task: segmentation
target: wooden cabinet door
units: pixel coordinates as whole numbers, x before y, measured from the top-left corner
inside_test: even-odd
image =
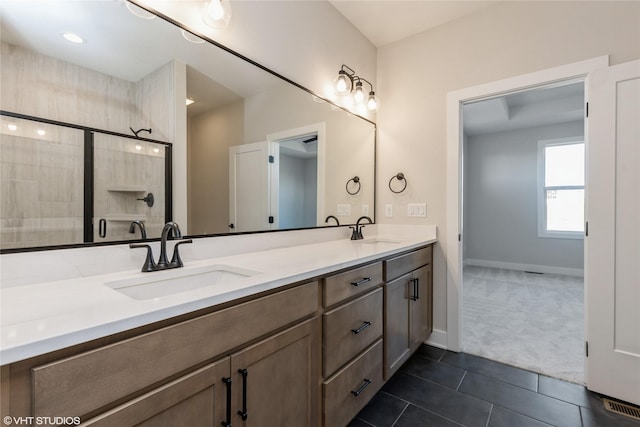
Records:
[[[389,378],[408,358],[411,352],[410,339],[410,304],[409,295],[411,274],[407,274],[384,285],[384,358],[385,362],[384,367],[385,380]]]
[[[413,272],[408,284],[409,288],[410,314],[411,319],[410,323],[411,327],[410,337],[411,343],[411,351],[416,350],[426,339],[430,334],[432,330],[432,270],[431,265],[427,265]]]
[[[255,344],[231,356],[231,370],[233,381],[233,403],[234,415],[233,426],[319,426],[319,414],[321,378],[320,350],[321,336],[320,319],[316,317]]]
[[[146,427],[170,427],[174,426],[207,427],[219,425],[226,420],[226,387],[222,379],[229,376],[230,362],[228,357],[219,361],[206,366],[123,404],[92,419],[82,422],[81,426],[104,427],[110,426],[117,427],[135,426]]]

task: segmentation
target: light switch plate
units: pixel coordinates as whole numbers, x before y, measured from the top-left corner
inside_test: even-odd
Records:
[[[410,217],[426,217],[426,203],[409,203],[407,206],[407,216]]]
[[[351,205],[349,204],[338,204],[337,207],[337,216],[350,216],[351,214]]]

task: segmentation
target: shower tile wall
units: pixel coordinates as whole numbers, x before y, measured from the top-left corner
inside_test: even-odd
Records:
[[[0,245],[2,249],[60,244],[78,243],[83,241],[83,135],[81,131],[2,117],[0,139]]]
[[[150,143],[108,135],[96,134],[94,144],[95,155],[94,174],[94,241],[123,240],[141,237],[138,230],[133,235],[129,233],[129,226],[133,220],[143,220],[149,237],[159,237],[165,220],[165,156],[164,147],[158,144]],[[107,222],[107,237],[99,237],[98,222],[103,217]],[[148,207],[146,203],[137,199],[145,197],[150,192],[154,197],[153,207]]]
[[[172,142],[174,134],[174,66],[172,62],[151,71],[136,82],[132,82],[104,74],[29,50],[1,42],[0,85],[2,92],[0,106],[2,110],[127,134],[131,132],[129,128],[153,128],[151,138]],[[2,204],[0,231],[1,247],[25,247],[82,242],[82,173],[83,163],[82,132],[78,131],[76,148],[69,152],[70,139],[66,137],[51,146],[60,150],[47,155],[43,152],[54,148],[43,148],[32,135],[18,143],[3,124],[1,149],[2,183],[0,189]],[[141,180],[132,170],[144,170],[149,167],[146,192],[153,192],[156,199],[153,209],[134,199],[147,193],[111,192],[95,189],[96,199],[102,191],[108,195],[102,214],[96,210],[96,216],[119,213],[132,213],[146,217],[149,236],[158,235],[156,222],[161,214],[164,222],[164,152],[143,156],[139,153],[128,153],[125,148],[120,154],[111,153],[109,174],[116,177],[124,183],[130,181],[129,176],[137,182]],[[125,222],[110,221],[107,234],[129,239],[136,236],[124,232]],[[96,171],[96,185],[107,168],[100,172]],[[33,198],[36,192],[41,199]],[[73,168],[68,165],[75,160]]]

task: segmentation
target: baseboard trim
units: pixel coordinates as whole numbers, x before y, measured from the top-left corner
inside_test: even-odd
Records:
[[[433,330],[431,334],[425,342],[425,344],[431,345],[431,346],[443,349],[447,349],[447,333],[448,332],[436,329]]]
[[[497,268],[520,271],[528,271],[542,273],[567,275],[571,276],[584,277],[584,271],[583,269],[549,266],[503,262],[487,260],[471,259],[464,259],[464,265],[484,267]]]

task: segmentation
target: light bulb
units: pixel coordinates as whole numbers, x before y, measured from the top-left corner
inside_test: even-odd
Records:
[[[42,129],[37,129],[36,132],[39,136],[44,136],[46,133],[46,131]]]
[[[212,28],[221,29],[225,28],[228,24],[231,18],[231,6],[228,0],[211,0],[205,4],[203,15],[203,19],[206,24]]]
[[[12,123],[11,123],[7,125],[7,128],[12,131],[16,131],[18,127],[17,126],[16,124]]]
[[[206,8],[206,12],[209,16],[210,17],[215,20],[219,20],[223,18],[225,12],[220,0],[212,0],[207,4]]]
[[[155,148],[153,149],[154,153],[159,153],[160,151],[160,149],[159,148]]]
[[[361,81],[357,81],[354,95],[354,99],[357,104],[363,103],[364,99],[364,94]]]
[[[142,149],[142,145],[140,144],[136,144],[135,147],[136,150],[141,151]]]
[[[351,78],[344,70],[340,70],[337,77],[334,81],[334,85],[336,93],[341,96],[347,95],[351,92],[352,82]]]
[[[376,110],[378,105],[377,106],[377,101],[375,97],[375,93],[373,91],[369,93],[369,96],[367,104],[368,109],[372,111]]]
[[[68,41],[73,43],[80,44],[84,43],[84,39],[80,36],[74,33],[66,32],[68,33],[63,33],[62,36]]]
[[[344,75],[340,75],[336,84],[336,90],[339,92],[343,92],[347,91],[347,84],[346,79]]]

